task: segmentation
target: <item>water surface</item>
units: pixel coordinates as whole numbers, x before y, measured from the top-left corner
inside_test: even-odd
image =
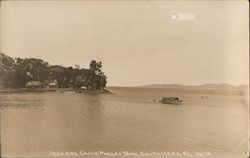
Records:
[[[247,97],[243,95],[215,94],[203,94],[198,93],[174,91],[168,91],[163,89],[141,88],[111,88],[114,94],[87,95],[85,94],[70,94],[50,92],[40,93],[22,93],[0,94],[1,103],[1,128],[2,156],[17,157],[25,156],[38,157],[53,157],[50,152],[74,152],[79,153],[80,151],[91,152],[99,151],[114,152],[126,151],[133,152],[138,152],[142,151],[147,152],[209,152],[213,154],[211,157],[246,156],[248,151],[248,104]],[[178,96],[184,99],[184,104],[179,106],[156,103],[152,102],[152,100],[163,96]],[[209,97],[204,99],[199,97],[203,95],[207,95]]]

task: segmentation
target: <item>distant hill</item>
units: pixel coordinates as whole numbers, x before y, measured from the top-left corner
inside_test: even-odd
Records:
[[[234,89],[238,87],[229,84],[223,83],[221,84],[206,84],[198,86],[197,85],[198,88],[209,89]]]
[[[152,88],[156,88],[173,89],[178,89],[195,90],[206,90],[223,91],[244,91],[248,90],[249,86],[250,85],[244,85],[236,86],[229,84],[224,83],[218,84],[210,83],[208,84],[199,85],[195,86],[193,85],[189,85],[171,84],[153,84],[140,86],[138,87]]]

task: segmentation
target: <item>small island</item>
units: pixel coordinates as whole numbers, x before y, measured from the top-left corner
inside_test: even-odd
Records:
[[[75,65],[75,67],[66,67],[58,65],[51,65],[47,62],[41,59],[31,58],[24,58],[26,59],[18,58],[13,58],[2,53],[0,53],[0,92],[18,92],[29,91],[44,92],[48,91],[67,92],[72,92],[92,94],[101,93],[109,93],[111,92],[105,89],[107,82],[107,77],[103,71],[101,70],[102,66],[102,61],[98,62],[94,60],[90,61],[89,68],[82,68],[78,65]]]

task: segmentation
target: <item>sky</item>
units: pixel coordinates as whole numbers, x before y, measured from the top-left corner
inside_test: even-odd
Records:
[[[0,20],[0,51],[12,57],[31,57],[40,58],[54,65],[73,66],[77,64],[86,69],[92,59],[103,62],[103,70],[108,77],[108,86],[135,86],[149,84],[174,84],[197,85],[209,83],[226,83],[235,85],[248,84],[249,80],[249,11],[248,2],[243,0],[226,1],[131,1],[87,1],[1,1]]]

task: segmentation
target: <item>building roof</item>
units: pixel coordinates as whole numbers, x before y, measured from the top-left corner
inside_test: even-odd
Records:
[[[39,81],[30,81],[26,83],[26,86],[40,86],[41,84],[41,82]]]
[[[51,86],[56,86],[57,84],[58,83],[52,82],[48,84]]]

